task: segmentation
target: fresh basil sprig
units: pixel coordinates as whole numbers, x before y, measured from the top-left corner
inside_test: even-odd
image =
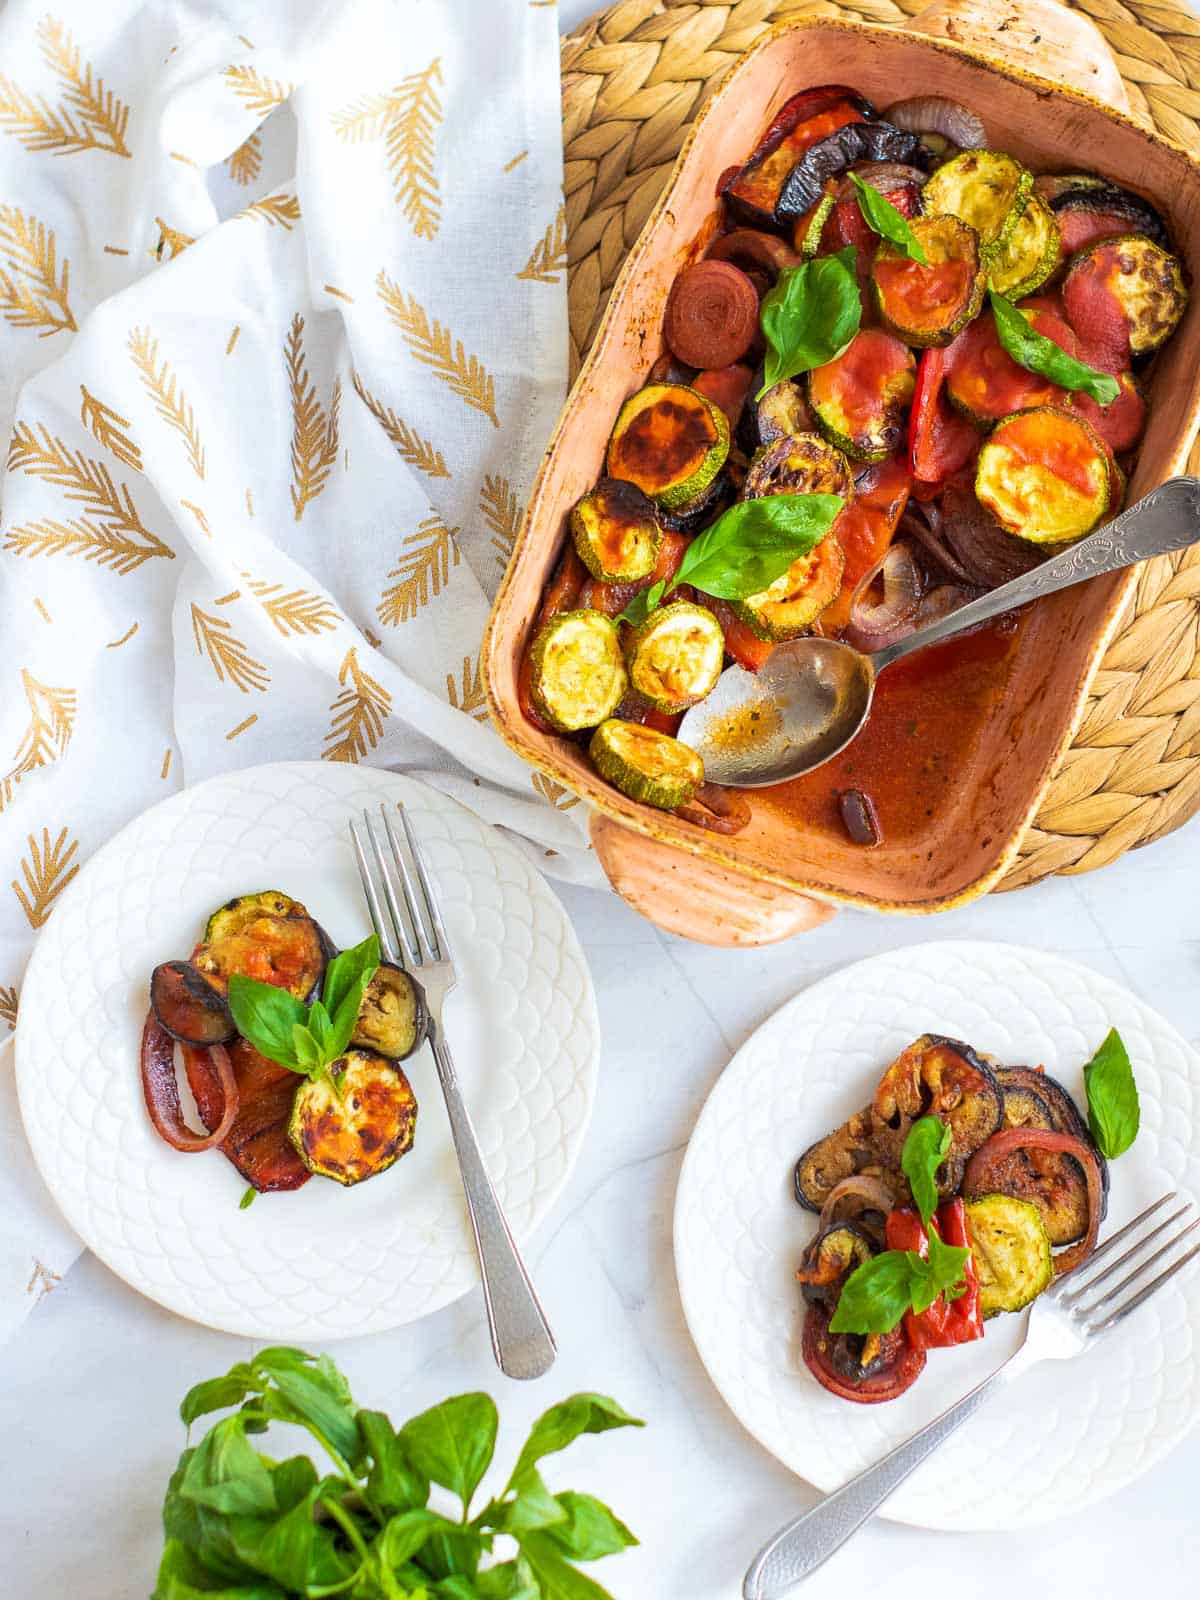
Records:
[[[617,620],[640,625],[674,588],[684,583],[717,598],[736,600],[760,593],[787,571],[794,561],[810,553],[822,541],[845,502],[841,496],[827,494],[793,495],[775,495],[738,502],[689,544],[678,570],[669,582],[662,580],[634,596]]]
[[[577,1394],[546,1411],[535,1424],[503,1489],[472,1515],[472,1501],[493,1460],[498,1428],[497,1407],[486,1393],[459,1394],[395,1427],[383,1412],[360,1410],[333,1359],[287,1348],[271,1348],[190,1390],[179,1409],[187,1426],[213,1412],[231,1411],[182,1455],[168,1487],[162,1516],[166,1538],[153,1600],[249,1600],[290,1600],[342,1593],[357,1600],[550,1600],[606,1600],[606,1593],[574,1565],[625,1550],[637,1539],[606,1505],[589,1494],[550,1491],[538,1470],[541,1462],[583,1435],[644,1424],[599,1394]],[[275,1421],[306,1428],[328,1459],[319,1469],[306,1454],[274,1460],[251,1443]],[[458,1500],[462,1516],[430,1507],[431,1484]],[[509,1545],[498,1560],[492,1552],[498,1536]]]
[[[782,269],[775,285],[763,299],[759,321],[767,344],[764,365],[764,383],[756,399],[782,380],[823,365],[843,353],[860,328],[862,305],[856,270],[857,251],[851,245],[838,253],[814,258],[795,267]]]
[[[930,264],[924,250],[908,222],[896,207],[881,193],[852,172],[848,174],[855,186],[860,210],[868,226],[895,245],[909,258],[923,266]]]
[[[380,962],[379,938],[373,934],[359,944],[339,954],[328,964],[323,985],[323,997],[308,1005],[275,986],[238,974],[230,976],[227,999],[237,1031],[261,1054],[292,1071],[311,1078],[322,1075],[345,1050],[353,1032],[365,991]]]
[[[1017,364],[1048,379],[1063,389],[1083,391],[1101,405],[1111,404],[1121,392],[1117,379],[1072,357],[1053,341],[1036,332],[1027,318],[1012,302],[994,291],[988,291],[999,342]]]
[[[969,1252],[966,1248],[945,1245],[931,1220],[937,1203],[936,1172],[950,1149],[951,1129],[938,1118],[929,1115],[912,1124],[900,1158],[928,1239],[928,1255],[924,1258],[913,1251],[883,1251],[858,1267],[846,1280],[828,1328],[835,1333],[886,1334],[897,1326],[909,1309],[920,1315],[941,1295],[953,1301],[965,1291],[964,1272]]]
[[[1140,1103],[1128,1051],[1117,1029],[1112,1028],[1084,1070],[1089,1127],[1098,1148],[1105,1158],[1112,1159],[1124,1153],[1136,1139],[1140,1125]]]

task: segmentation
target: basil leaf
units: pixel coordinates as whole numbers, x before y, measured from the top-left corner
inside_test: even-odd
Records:
[[[247,1440],[244,1417],[239,1413],[217,1422],[190,1456],[178,1487],[178,1494],[185,1500],[217,1512],[249,1514],[271,1513],[278,1510],[274,1486],[268,1466]]]
[[[179,1416],[188,1427],[201,1416],[240,1404],[246,1395],[256,1390],[251,1370],[247,1363],[237,1363],[227,1374],[202,1382],[189,1389],[180,1405]]]
[[[245,1210],[249,1208],[257,1197],[258,1191],[253,1185],[249,1185],[243,1193],[239,1201],[238,1206],[238,1210]]]
[[[423,1507],[405,1511],[389,1519],[379,1536],[378,1546],[381,1560],[392,1568],[401,1566],[419,1552],[436,1532],[462,1535],[464,1530],[444,1517]]]
[[[968,1248],[948,1245],[943,1242],[934,1225],[927,1228],[928,1238],[928,1255],[926,1263],[937,1292],[952,1300],[958,1298],[965,1290],[964,1271],[970,1252]]]
[[[925,1116],[914,1123],[906,1138],[901,1157],[901,1167],[909,1182],[922,1223],[927,1227],[938,1202],[936,1173],[949,1150],[952,1137],[950,1127],[935,1116]]]
[[[667,580],[663,579],[632,596],[623,610],[614,620],[636,626],[640,626],[660,604],[666,585]]]
[[[1084,1070],[1090,1131],[1102,1155],[1108,1159],[1116,1158],[1126,1151],[1136,1139],[1140,1125],[1140,1104],[1128,1051],[1118,1031],[1112,1028]]]
[[[328,1054],[327,1045],[332,1026],[330,1015],[323,1003],[319,999],[308,1008],[307,1029],[315,1041],[321,1054],[323,1064],[333,1058]]]
[[[412,1463],[386,1415],[380,1412],[360,1410],[356,1418],[367,1456],[371,1463],[367,1481],[367,1492],[372,1504],[385,1512],[394,1513],[425,1505],[429,1495],[429,1481]]]
[[[492,1503],[479,1518],[481,1524],[519,1539],[525,1534],[565,1520],[567,1513],[551,1493],[535,1468],[529,1468],[521,1476],[515,1497]]]
[[[295,1413],[294,1419],[317,1430],[352,1467],[360,1466],[365,1455],[352,1395],[345,1377],[327,1353],[315,1358],[306,1352],[286,1347],[270,1347],[259,1352],[251,1363],[251,1370],[260,1383],[272,1382]]]
[[[219,1579],[214,1583],[213,1570],[184,1544],[173,1538],[168,1538],[164,1546],[155,1589],[150,1600],[282,1600],[282,1592],[273,1581],[248,1574],[226,1584]]]
[[[527,1470],[546,1455],[559,1452],[585,1433],[597,1434],[612,1429],[630,1426],[644,1427],[644,1422],[630,1415],[615,1401],[603,1395],[591,1393],[579,1393],[552,1407],[535,1422],[511,1475],[508,1488],[514,1488]]]
[[[294,1026],[307,1022],[307,1007],[281,988],[235,973],[229,980],[227,997],[233,1019],[239,1033],[264,1056],[294,1071],[304,1071],[296,1057],[293,1035]]]
[[[527,1560],[519,1555],[515,1560],[501,1563],[478,1573],[475,1579],[475,1588],[480,1600],[543,1600],[542,1591]]]
[[[859,207],[864,219],[873,230],[901,249],[906,256],[923,266],[928,266],[928,257],[908,222],[887,197],[861,179],[857,174],[850,171],[849,175],[856,188]]]
[[[574,1568],[563,1554],[553,1543],[548,1532],[530,1534],[522,1543],[522,1551],[534,1573],[543,1600],[611,1600],[610,1593],[588,1576]]]
[[[1036,332],[1030,323],[1011,301],[993,291],[988,292],[999,340],[1003,348],[1017,364],[1048,379],[1065,389],[1085,392],[1100,405],[1110,405],[1120,394],[1120,385],[1115,378],[1075,359],[1051,340]]]
[[[458,1495],[466,1512],[472,1497],[493,1456],[498,1424],[497,1409],[489,1395],[476,1392],[453,1397],[411,1419],[398,1430],[398,1437],[412,1463],[425,1477]]]
[[[793,268],[785,268],[761,305],[760,324],[767,343],[764,365],[764,383],[756,398],[782,380],[825,364],[841,355],[859,330],[862,307],[856,272],[857,252],[852,245],[837,254],[819,257]]]
[[[329,1015],[334,1017],[347,995],[361,979],[364,987],[380,964],[381,954],[378,937],[374,933],[359,944],[339,953],[328,965],[323,982],[321,998]]]
[[[824,537],[844,504],[842,496],[825,494],[797,495],[784,494],[743,501],[732,506],[711,526],[696,537],[688,547],[672,585],[687,583],[709,595],[736,600],[760,593],[786,572],[795,560],[810,553]]]
[[[292,1047],[298,1070],[310,1076],[321,1070],[326,1063],[317,1041],[305,1023],[295,1023],[292,1029]]]
[[[829,1326],[830,1332],[887,1333],[896,1327],[913,1303],[914,1272],[909,1259],[911,1252],[885,1251],[862,1264],[847,1278]]]
[[[573,1559],[587,1561],[598,1559],[638,1543],[634,1535],[602,1502],[590,1495],[566,1491],[556,1498],[566,1518],[549,1525],[545,1535]]]

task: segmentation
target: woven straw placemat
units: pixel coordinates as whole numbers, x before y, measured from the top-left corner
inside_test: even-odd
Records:
[[[562,41],[563,130],[573,373],[593,338],[617,272],[668,177],[691,120],[722,75],[767,26],[789,18],[816,14],[898,25],[922,9],[924,0],[678,0],[623,0]],[[1018,888],[1053,873],[1088,872],[1181,826],[1200,806],[1200,547],[1146,564],[1117,636],[1097,675],[1082,722],[1002,888]],[[1103,31],[1126,81],[1134,113],[1191,150],[1200,150],[1200,19],[1175,0],[1120,4],[1113,0],[1084,0],[1079,6]]]

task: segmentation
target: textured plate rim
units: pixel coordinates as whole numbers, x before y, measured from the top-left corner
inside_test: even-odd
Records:
[[[502,855],[512,855],[530,872],[556,910],[561,923],[563,944],[575,961],[583,978],[583,1001],[589,1046],[577,1080],[585,1098],[582,1114],[565,1139],[566,1157],[557,1180],[542,1189],[529,1222],[513,1231],[522,1245],[533,1236],[561,1195],[576,1167],[594,1108],[602,1043],[594,981],[574,926],[560,901],[524,854],[496,828],[453,797],[408,774],[359,764],[344,768],[318,761],[282,761],[229,770],[192,784],[134,815],[87,859],[55,908],[55,920],[71,907],[96,864],[119,848],[149,817],[226,783],[253,781],[266,772],[318,773],[326,780],[333,774],[354,773],[358,778],[416,788],[436,797],[436,802],[470,819]],[[249,1325],[203,1315],[196,1308],[179,1306],[113,1262],[80,1221],[74,1206],[63,1203],[58,1187],[44,1165],[38,1143],[30,1131],[31,1092],[25,1083],[30,1067],[23,1067],[21,1016],[12,1037],[14,1079],[26,1147],[56,1209],[87,1251],[130,1289],[172,1315],[200,1327],[261,1342],[317,1339],[329,1343],[386,1333],[425,1319],[461,1300],[480,1286],[478,1271],[441,1300],[414,1314],[374,1325],[360,1333],[297,1332],[295,1324]],[[44,928],[36,939],[25,972],[26,983],[46,942]]]
[[[704,1319],[700,1307],[690,1299],[681,1264],[683,1259],[684,1203],[698,1144],[697,1135],[729,1076],[754,1047],[759,1035],[800,998],[844,982],[851,974],[885,961],[908,960],[944,948],[962,959],[977,951],[999,952],[1026,962],[1037,957],[1109,985],[1157,1023],[1193,1065],[1193,1080],[1200,1089],[1200,1054],[1173,1024],[1126,985],[1082,963],[1033,946],[1003,940],[943,939],[902,946],[851,962],[802,987],[773,1009],[754,1029],[733,1054],[704,1099],[690,1135],[677,1180],[672,1226],[672,1249],[677,1287],[686,1327],[709,1380],[734,1419],[780,1466],[825,1495],[842,1486],[838,1483],[818,1484],[789,1465],[723,1386],[710,1360],[701,1328]],[[887,1501],[875,1514],[881,1519],[905,1526],[944,1532],[979,1532],[1045,1525],[1110,1498],[1163,1462],[1200,1422],[1200,1415],[1193,1411],[1181,1432],[1170,1437],[1153,1434],[1134,1468],[1116,1471],[1101,1487],[1086,1490],[1069,1508],[1057,1509],[1044,1516],[1013,1517],[1001,1522],[959,1517],[939,1519],[935,1513],[896,1513]],[[1200,1147],[1200,1140],[1193,1129],[1192,1149]]]

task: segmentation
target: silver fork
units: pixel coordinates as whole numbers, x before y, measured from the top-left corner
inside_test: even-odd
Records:
[[[1040,1361],[1070,1359],[1092,1347],[1200,1253],[1200,1242],[1151,1277],[1145,1276],[1200,1225],[1200,1217],[1190,1220],[1095,1299],[1096,1292],[1193,1209],[1187,1198],[1169,1216],[1147,1229],[1150,1219],[1181,1196],[1172,1191],[1162,1196],[1099,1247],[1084,1265],[1040,1295],[1027,1316],[1023,1343],[997,1371],[888,1455],[777,1532],[755,1558],[744,1577],[743,1600],[778,1600],[822,1566],[873,1514],[918,1465],[984,1403],[985,1399]],[[1127,1241],[1130,1247],[1110,1261],[1115,1247]]]
[[[556,1345],[541,1305],[515,1243],[485,1165],[476,1134],[459,1086],[453,1060],[442,1026],[443,1004],[457,982],[450,948],[423,854],[402,804],[396,804],[415,872],[416,884],[395,833],[389,809],[381,803],[380,810],[390,856],[384,854],[369,812],[363,811],[366,847],[354,822],[349,823],[364,892],[384,959],[417,973],[430,1009],[429,1039],[445,1101],[479,1261],[485,1305],[495,1359],[501,1370],[510,1378],[529,1379],[543,1375],[555,1361]]]

